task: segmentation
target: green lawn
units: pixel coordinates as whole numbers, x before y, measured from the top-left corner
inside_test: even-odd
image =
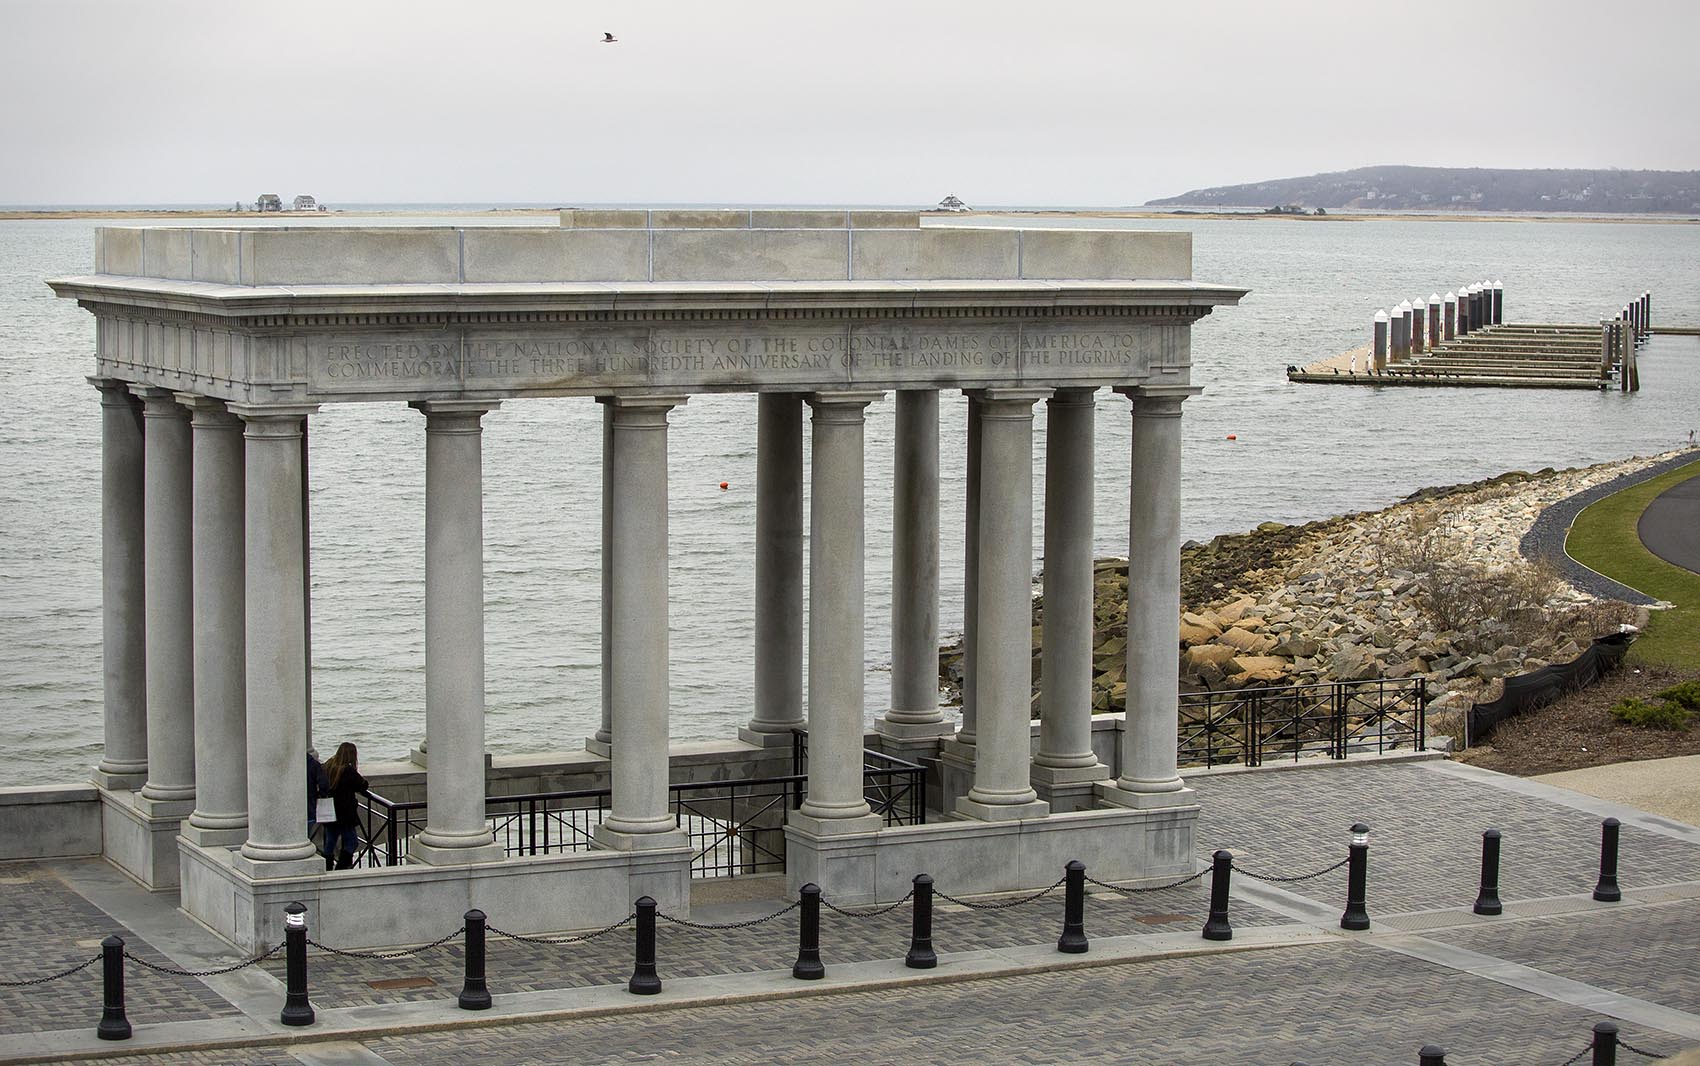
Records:
[[[1593,503],[1578,515],[1566,540],[1566,552],[1583,565],[1646,594],[1675,605],[1671,610],[1655,611],[1648,626],[1632,648],[1631,659],[1700,670],[1700,575],[1662,561],[1644,548],[1637,534],[1637,521],[1650,502],[1668,488],[1700,475],[1700,459]]]

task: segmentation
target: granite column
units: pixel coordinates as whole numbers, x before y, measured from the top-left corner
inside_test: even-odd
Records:
[[[1122,390],[1133,401],[1132,462],[1128,597],[1126,722],[1121,739],[1121,772],[1116,782],[1099,786],[1100,799],[1123,806],[1143,808],[1180,805],[1189,802],[1192,794],[1177,773],[1181,436],[1181,408],[1183,400],[1203,390],[1193,386],[1143,386]]]
[[[192,527],[192,447],[189,414],[171,391],[137,386],[135,390],[144,402],[145,461],[144,540],[148,776],[136,802],[139,810],[151,817],[180,818],[190,813],[195,796],[194,747],[194,669]]]
[[[793,729],[804,728],[803,697],[803,500],[802,395],[794,393],[761,393],[758,398],[755,551],[753,720],[739,733],[742,740],[762,746],[789,745]]]
[[[875,721],[876,730],[893,741],[926,740],[954,732],[939,707],[938,658],[939,606],[939,392],[930,389],[897,391],[892,536],[892,675],[890,708]]]
[[[102,395],[102,604],[104,742],[102,757],[92,775],[96,784],[109,790],[135,790],[146,781],[147,757],[144,538],[144,437],[141,407],[126,383],[112,379],[89,378]]]
[[[180,399],[193,413],[193,553],[194,743],[196,806],[182,832],[189,841],[204,846],[235,846],[245,841],[248,827],[244,554],[244,442],[242,422],[216,400],[186,395]]]
[[[1032,770],[1032,779],[1043,797],[1056,804],[1058,787],[1107,779],[1110,770],[1098,761],[1092,746],[1094,599],[1094,448],[1095,390],[1086,388],[1058,389],[1047,404],[1046,492],[1044,522],[1044,601],[1041,662],[1041,741]]]
[[[688,840],[669,810],[669,692],[667,448],[668,413],[686,400],[681,395],[604,399],[611,415],[610,482],[613,491],[603,504],[609,515],[604,561],[609,584],[609,628],[604,632],[609,666],[612,796],[610,813],[595,831],[595,840],[604,847],[622,850],[643,850],[681,846]]]
[[[976,659],[977,753],[973,787],[956,804],[957,812],[974,819],[991,820],[1043,817],[1050,806],[1039,799],[1030,781],[1032,658],[1032,453],[1033,403],[1049,395],[1049,390],[989,389],[982,392],[980,418],[981,509],[979,519],[977,639],[979,647],[996,652]]]
[[[812,466],[810,523],[808,650],[808,716],[809,750],[807,798],[789,817],[790,824],[814,835],[872,831],[882,824],[864,799],[862,780],[864,689],[864,426],[866,405],[882,396],[876,392],[835,392],[810,395]]]
[[[302,517],[304,478],[301,443],[306,418],[317,406],[270,407],[230,405],[244,421],[245,459],[245,619],[249,836],[233,862],[251,877],[288,876],[324,872],[306,833],[306,733],[307,725],[305,591],[306,553]]]
[[[430,760],[426,773],[427,827],[407,845],[412,860],[433,865],[499,860],[504,856],[485,820],[484,598],[483,591],[481,417],[500,405],[491,401],[418,401],[413,404],[426,417],[426,731]]]

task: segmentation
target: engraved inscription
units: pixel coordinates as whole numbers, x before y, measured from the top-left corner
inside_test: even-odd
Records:
[[[311,336],[305,339],[309,390],[321,394],[426,391],[591,391],[638,387],[705,389],[771,386],[800,389],[895,385],[929,382],[963,387],[1017,382],[1106,383],[1142,380],[1167,349],[1167,326],[1093,321],[1087,329],[1060,322],[1014,323],[1007,320],[934,328],[925,323],[828,320],[753,332],[747,323],[585,326],[571,331],[507,333],[481,326],[420,336]]]

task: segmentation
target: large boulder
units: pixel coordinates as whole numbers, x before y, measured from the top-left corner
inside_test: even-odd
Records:
[[[1277,642],[1274,638],[1258,634],[1246,629],[1236,626],[1225,631],[1218,639],[1219,643],[1232,647],[1242,654],[1255,655],[1264,655],[1275,649]]]

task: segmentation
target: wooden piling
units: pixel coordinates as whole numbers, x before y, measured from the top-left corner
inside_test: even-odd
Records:
[[[1413,307],[1412,328],[1412,354],[1421,354],[1425,349],[1425,326],[1427,315],[1427,303],[1419,297],[1412,302]]]
[[[1374,320],[1371,365],[1367,368],[1376,371],[1384,371],[1387,364],[1389,345],[1389,316],[1385,310],[1378,310]]]
[[[1458,298],[1454,292],[1450,291],[1444,296],[1444,339],[1449,342],[1456,338],[1457,324]]]

